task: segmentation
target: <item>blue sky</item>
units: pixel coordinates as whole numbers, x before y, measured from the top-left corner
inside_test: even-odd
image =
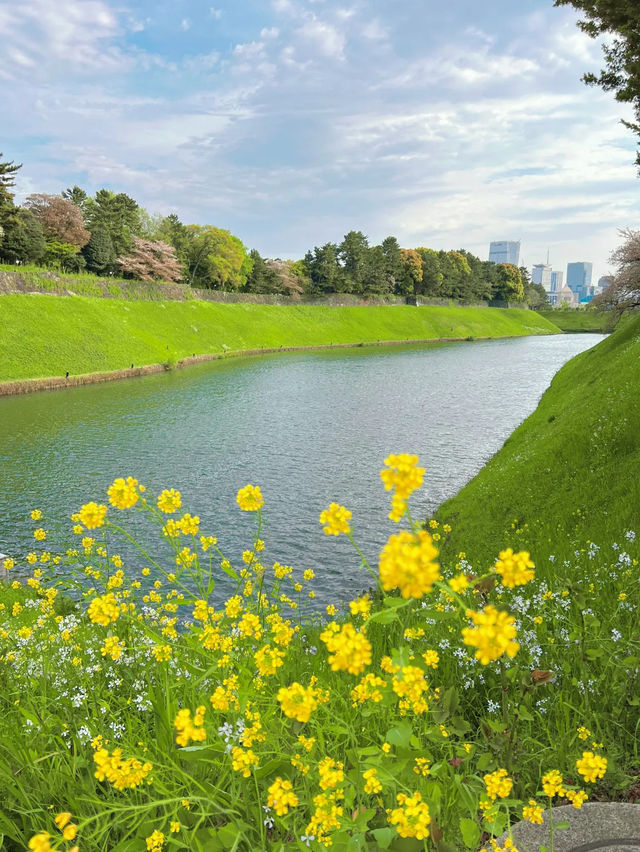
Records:
[[[18,200],[34,191],[56,192],[76,182],[91,192],[102,186],[129,193],[152,212],[177,212],[183,220],[227,227],[266,256],[299,257],[312,245],[338,240],[351,228],[363,230],[374,243],[394,233],[403,245],[450,249],[464,247],[486,259],[490,239],[521,239],[523,261],[528,265],[545,260],[548,248],[554,268],[565,269],[567,261],[593,260],[595,276],[603,274],[619,228],[637,226],[640,204],[634,159],[635,137],[619,123],[631,113],[610,95],[580,83],[582,72],[600,68],[600,47],[578,31],[573,9],[554,9],[549,0],[285,0],[0,0],[0,148],[6,157],[24,163],[18,182]]]

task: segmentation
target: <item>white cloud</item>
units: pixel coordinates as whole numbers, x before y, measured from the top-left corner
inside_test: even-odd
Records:
[[[296,32],[297,36],[307,43],[314,47],[321,53],[329,57],[340,59],[344,58],[344,52],[346,44],[345,34],[329,23],[322,21],[315,15],[311,15]]]
[[[118,72],[129,70],[135,62],[135,55],[123,52],[114,42],[122,29],[113,11],[104,0],[59,0],[54,5],[48,0],[23,0],[23,2],[3,6],[0,10],[0,76],[9,79],[21,76],[20,69],[33,70],[38,78],[48,80],[54,71],[67,75],[70,71],[84,74]],[[15,70],[12,61],[21,67]]]
[[[188,18],[183,18],[181,21],[180,28],[184,31],[188,31],[191,27],[191,20]]]
[[[221,19],[223,14],[223,10],[214,7],[210,7],[209,9],[209,13],[211,17],[217,20]]]
[[[279,33],[279,29],[276,27],[269,28],[263,28],[260,32],[260,39],[273,39],[278,37]]]

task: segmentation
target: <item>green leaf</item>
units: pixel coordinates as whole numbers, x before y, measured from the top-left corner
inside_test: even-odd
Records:
[[[520,706],[517,712],[518,718],[524,721],[528,721],[530,722],[534,721],[534,717],[525,706]]]
[[[396,610],[390,609],[382,609],[367,619],[367,624],[372,623],[389,624],[396,620],[398,617]]]
[[[402,748],[408,748],[413,733],[411,725],[407,722],[403,722],[396,727],[389,730],[386,735],[386,740],[392,745]]]
[[[590,660],[594,660],[600,658],[604,655],[604,648],[592,648],[586,650],[586,655]]]
[[[388,849],[393,839],[396,835],[396,830],[385,826],[385,828],[376,829],[372,833],[375,839],[377,848],[385,850]]]
[[[493,762],[493,757],[487,753],[479,755],[476,761],[476,767],[478,771],[486,771],[492,766]]]
[[[570,823],[566,821],[562,821],[554,824],[554,829],[559,830],[566,830],[570,828]]]
[[[281,758],[275,758],[262,765],[258,766],[254,771],[254,775],[258,780],[282,768],[290,765],[289,762]]]
[[[481,834],[480,829],[476,821],[468,818],[461,818],[459,822],[460,829],[465,846],[469,849],[475,850],[478,846]]]

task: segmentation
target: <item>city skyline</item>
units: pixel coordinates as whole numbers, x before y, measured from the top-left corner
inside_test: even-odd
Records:
[[[363,230],[374,244],[393,233],[403,246],[452,250],[464,247],[480,257],[494,234],[513,234],[527,243],[521,262],[531,265],[551,252],[554,266],[564,267],[588,245],[597,278],[610,271],[608,256],[619,242],[618,229],[633,226],[640,215],[633,136],[619,121],[632,118],[631,107],[580,81],[583,73],[601,67],[601,47],[576,28],[577,14],[569,7],[555,8],[546,0],[496,0],[488,7],[467,1],[406,0],[392,7],[380,0],[273,0],[259,4],[219,0],[212,6],[188,0],[68,0],[27,0],[0,5],[0,69],[4,80],[2,149],[6,158],[24,164],[17,181],[17,201],[36,191],[56,193],[76,183],[91,193],[103,186],[128,193],[151,212],[176,212],[183,221],[226,227],[265,256],[300,257],[312,246],[339,240],[351,229]]]

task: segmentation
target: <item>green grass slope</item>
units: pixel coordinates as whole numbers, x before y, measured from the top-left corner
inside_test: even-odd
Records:
[[[565,332],[595,332],[606,333],[612,331],[616,318],[609,313],[590,309],[551,309],[538,311],[539,314],[547,319]]]
[[[557,560],[575,561],[576,551],[591,542],[607,549],[617,542],[624,551],[624,533],[630,529],[640,534],[640,331],[640,316],[634,317],[601,343],[571,360],[557,373],[535,412],[515,431],[483,470],[452,499],[442,504],[436,516],[454,527],[443,550],[446,555],[455,556],[461,549],[477,570],[491,564],[500,548],[530,549],[536,563],[553,554]]]
[[[66,370],[73,375],[167,362],[196,354],[219,353],[254,349],[441,338],[496,337],[557,333],[557,327],[533,311],[462,307],[336,307],[206,303],[200,301],[178,302],[147,302],[95,299],[84,297],[61,298],[49,295],[8,294],[0,297],[0,381],[65,375]]]

